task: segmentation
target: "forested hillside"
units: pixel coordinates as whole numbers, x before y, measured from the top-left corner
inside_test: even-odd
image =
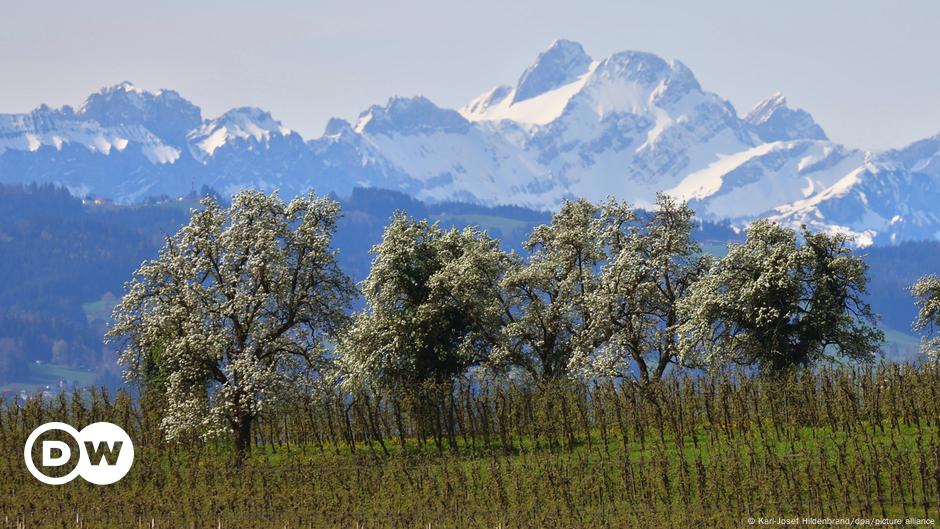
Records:
[[[64,189],[48,185],[0,185],[0,387],[54,382],[58,375],[46,377],[48,369],[36,368],[36,361],[97,372],[99,382],[117,382],[114,359],[103,345],[102,337],[111,309],[123,293],[123,285],[142,261],[155,257],[166,235],[175,233],[188,219],[190,208],[200,207],[194,195],[182,198],[159,197],[135,206],[117,206],[100,200],[75,198]],[[491,208],[454,203],[430,206],[397,192],[358,188],[341,200],[343,214],[335,241],[343,270],[358,282],[366,276],[370,265],[369,249],[381,239],[383,229],[394,212],[400,210],[415,216],[433,218],[446,226],[476,224],[503,240],[507,247],[518,247],[533,226],[548,221],[549,214],[515,207]]]
[[[141,261],[154,256],[165,234],[172,233],[187,219],[187,209],[176,205],[117,207],[105,205],[84,205],[65,190],[49,186],[0,186],[0,309],[0,381],[16,380],[28,374],[27,365],[37,360],[93,370],[110,360],[103,349],[101,337],[107,312],[102,305],[120,296],[123,283]]]

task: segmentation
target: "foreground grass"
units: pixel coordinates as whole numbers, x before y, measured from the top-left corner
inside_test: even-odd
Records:
[[[227,442],[162,442],[149,409],[99,395],[86,409],[55,403],[0,412],[0,473],[0,527],[220,527],[547,527],[743,527],[748,518],[786,518],[937,519],[940,502],[940,443],[938,439],[940,377],[935,367],[888,366],[868,371],[841,370],[799,374],[782,381],[739,376],[671,380],[653,393],[641,393],[626,386],[596,384],[546,388],[472,386],[449,388],[412,404],[371,396],[368,400],[337,395],[305,403],[258,423],[254,453],[242,468],[234,467]],[[138,458],[128,477],[113,486],[97,487],[78,480],[60,487],[42,486],[27,474],[17,452],[34,422],[47,420],[61,411],[77,424],[106,418],[125,426],[139,445]]]

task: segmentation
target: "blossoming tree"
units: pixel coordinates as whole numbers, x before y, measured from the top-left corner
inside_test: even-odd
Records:
[[[166,410],[161,426],[166,436],[171,439],[191,432],[205,436],[227,432],[233,435],[237,459],[241,462],[250,449],[252,424],[262,411],[315,383],[328,359],[328,341],[347,320],[346,312],[355,290],[338,265],[331,243],[340,209],[335,201],[310,195],[285,203],[275,194],[247,191],[236,194],[230,207],[224,209],[212,197],[204,200],[202,209],[194,211],[189,224],[167,240],[157,259],[142,264],[126,287],[127,293],[114,311],[114,322],[107,336],[122,346],[121,360],[129,380],[140,380],[147,370],[158,370],[166,396]]]

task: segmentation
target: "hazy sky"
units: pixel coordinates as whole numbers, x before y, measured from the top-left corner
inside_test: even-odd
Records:
[[[495,84],[513,84],[538,53],[558,37],[578,40],[595,59],[620,50],[642,50],[681,60],[691,68],[705,89],[729,99],[741,114],[771,92],[782,90],[792,105],[808,109],[834,140],[869,149],[898,146],[940,132],[940,2],[875,0],[685,1],[511,1],[507,0],[339,2],[153,0],[149,1],[0,1],[0,112],[27,112],[41,103],[78,105],[92,91],[127,79],[146,89],[174,88],[213,117],[234,106],[260,106],[306,137],[318,137],[330,116],[353,119],[370,104],[384,103],[390,95],[425,95],[441,106],[457,107]]]

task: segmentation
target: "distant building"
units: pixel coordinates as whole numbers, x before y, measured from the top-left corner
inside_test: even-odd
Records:
[[[109,198],[103,197],[87,197],[82,199],[82,205],[108,205],[113,204],[113,200]]]

